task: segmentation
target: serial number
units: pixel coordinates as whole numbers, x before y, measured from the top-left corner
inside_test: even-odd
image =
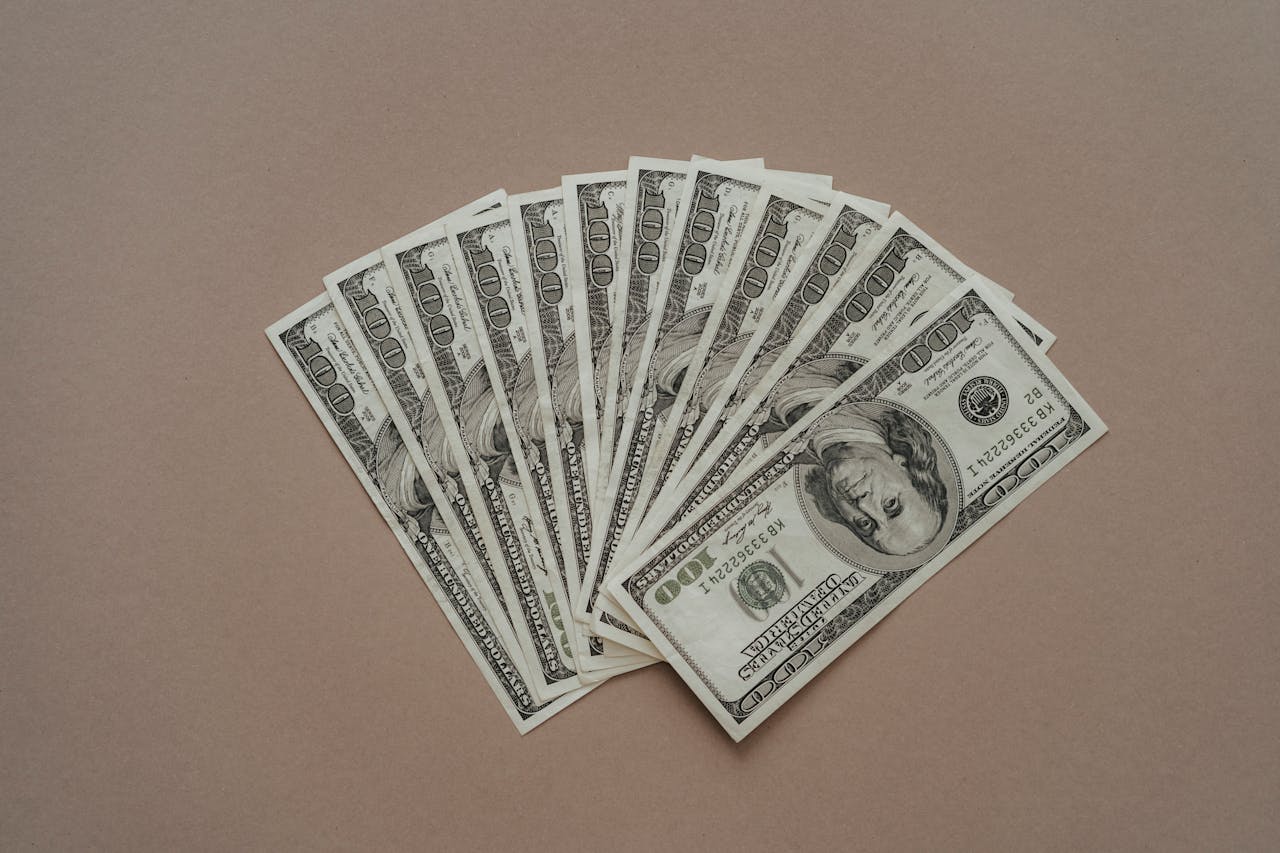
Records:
[[[785,522],[781,519],[777,519],[766,526],[755,536],[749,540],[735,553],[721,561],[718,565],[699,580],[698,585],[704,594],[710,593],[713,587],[730,575],[764,547],[766,543],[778,535],[785,527]]]
[[[1012,427],[971,463],[967,465],[970,475],[977,476],[981,470],[992,464],[1011,451],[1024,439],[1028,437],[1039,425],[1057,412],[1057,408],[1052,401],[1045,401],[1021,421]],[[1035,399],[1043,399],[1043,393],[1038,386],[1023,395],[1027,404],[1034,404]]]

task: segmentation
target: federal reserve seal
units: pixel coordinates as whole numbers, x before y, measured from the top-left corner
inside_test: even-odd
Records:
[[[789,597],[783,572],[773,562],[759,561],[745,567],[737,579],[736,585],[739,599],[748,606],[756,610],[766,611]]]
[[[1008,410],[1010,401],[1009,393],[1003,383],[993,377],[981,376],[968,381],[961,389],[958,402],[960,411],[964,418],[974,425],[989,426],[999,421]]]

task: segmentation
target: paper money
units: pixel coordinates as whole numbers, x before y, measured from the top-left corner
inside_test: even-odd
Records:
[[[633,538],[643,547],[659,534],[673,515],[667,508],[679,506],[673,493],[684,493],[690,469],[696,467],[703,447],[724,430],[726,406],[731,400],[740,400],[752,390],[746,378],[757,366],[772,364],[771,356],[791,342],[805,314],[831,291],[831,278],[854,266],[870,240],[884,227],[888,206],[871,204],[839,192],[807,240],[788,242],[789,264],[780,257],[770,267],[759,263],[767,282],[735,334],[725,334],[733,329],[717,330],[708,347],[707,362],[696,383],[697,422],[677,460],[663,460],[669,468],[651,505],[652,511]],[[744,281],[727,298],[742,300],[761,288],[743,290]],[[723,311],[732,319],[744,311],[730,311],[727,305]],[[739,271],[740,278],[746,272],[759,276],[754,269]]]
[[[467,313],[473,318],[479,354],[490,376],[492,407],[490,413],[500,430],[505,470],[500,480],[516,492],[507,499],[514,504],[521,491],[527,509],[521,530],[533,539],[531,551],[541,555],[539,569],[555,576],[564,595],[558,613],[570,613],[567,563],[558,539],[549,532],[557,528],[555,499],[550,472],[542,463],[541,445],[545,444],[539,410],[541,405],[530,355],[530,325],[515,260],[515,235],[507,210],[478,215],[464,224],[450,223],[447,228],[449,242],[459,266],[459,292]]]
[[[639,356],[658,273],[672,237],[671,229],[690,166],[689,162],[632,157],[628,166],[619,257],[626,259],[624,276],[614,295],[617,303],[609,348],[606,395],[601,417],[603,423],[610,422],[615,440],[624,428],[622,420]],[[596,617],[595,607],[604,573],[605,535],[613,530],[620,534],[622,529],[606,524],[603,520],[612,509],[604,499],[613,465],[610,459],[600,473],[605,478],[593,510],[593,516],[602,522],[594,526],[591,554],[580,595],[574,605],[574,617],[585,625],[591,625]],[[609,625],[615,630],[630,633],[641,647],[647,643],[632,627],[618,620]]]
[[[448,506],[439,484],[417,478],[402,460],[405,444],[326,292],[267,329],[268,337],[414,566],[517,729],[524,734],[592,689],[580,688],[548,701],[540,701],[528,680],[526,667],[504,616],[492,606],[485,591],[488,581],[475,577],[477,565],[460,555],[456,537],[419,503],[426,492],[437,508]]]
[[[552,189],[510,196],[498,190],[324,277],[326,293],[267,330],[271,340],[522,733],[606,679],[666,659],[737,740],[744,736],[912,590],[1106,429],[1043,355],[1055,338],[1003,288],[973,270],[888,205],[833,190],[830,176],[765,169],[762,160],[722,162],[694,155],[690,161],[631,158],[626,169],[565,176]]]
[[[456,540],[465,543],[465,555],[459,559],[482,568],[494,604],[512,626],[501,582],[487,556],[489,547],[464,494],[449,488],[453,481],[441,479],[442,463],[430,457],[421,441],[421,426],[436,417],[404,319],[406,312],[394,293],[386,292],[381,303],[395,310],[388,312],[365,289],[363,276],[354,275],[376,266],[380,258],[376,252],[334,273],[325,284],[335,312],[349,334],[343,340],[349,339],[369,379],[380,394],[399,435],[410,437],[383,461],[388,466],[380,479],[399,482],[404,488],[391,498],[402,511],[410,512],[419,523],[442,522]],[[499,189],[449,215],[465,216],[496,207],[506,202],[506,193]],[[428,491],[428,500],[413,491],[421,482]]]
[[[655,443],[641,493],[647,500],[622,538],[626,548],[640,523],[649,521],[654,498],[678,482],[688,468],[680,463],[686,450],[697,450],[706,433],[698,434],[705,415],[717,406],[725,381],[748,352],[756,331],[770,315],[769,308],[778,302],[783,286],[797,274],[797,267],[812,255],[814,238],[828,236],[833,229],[843,242],[829,246],[828,251],[855,255],[868,234],[881,227],[889,213],[888,207],[841,193],[808,198],[794,192],[767,186],[746,227],[746,251],[740,252],[733,263],[696,341],[669,340],[672,368],[687,362],[677,395],[668,412],[666,429]]]
[[[536,477],[544,479],[545,523],[555,527],[550,532],[558,538],[555,556],[562,565],[571,602],[579,594],[592,536],[589,465],[587,461],[585,411],[588,407],[587,395],[594,396],[582,380],[575,314],[580,310],[571,297],[567,268],[566,221],[563,190],[555,189],[512,196],[508,203],[511,245],[516,275],[506,281],[523,307],[523,325],[510,324],[510,338],[528,347],[523,356],[513,348],[511,358],[518,378],[512,386],[518,423],[532,457],[529,468]],[[604,653],[604,642],[598,637],[588,635],[578,663],[583,671],[606,669],[621,663],[641,662],[636,654],[622,660]],[[483,251],[499,255],[507,245],[497,233],[490,232]],[[507,293],[495,279],[490,288],[493,298],[503,298]],[[579,303],[585,302],[585,287],[578,285]],[[534,384],[528,386],[530,372]]]
[[[626,193],[626,170],[565,176],[561,186],[565,205],[565,261],[568,297],[573,309],[583,413],[586,466],[591,475],[588,492],[594,503],[602,486],[598,472],[612,459],[616,416],[606,410],[612,392],[609,377],[615,328],[619,322],[621,303],[614,295],[626,283],[625,266],[619,253],[623,242]]]
[[[1032,346],[994,292],[980,283],[963,286],[913,328],[910,338],[822,398],[753,463],[743,468],[687,522],[664,536],[623,575],[610,581],[610,590],[735,741],[746,736],[888,612],[1105,431],[1103,423],[1051,363]]]
[[[695,349],[709,311],[719,295],[719,286],[748,237],[747,228],[755,203],[769,177],[761,171],[708,161],[693,165],[677,206],[671,251],[664,256],[629,397],[608,486],[604,492],[599,551],[593,555],[596,572],[608,576],[610,564],[642,512],[654,482],[649,465],[657,439],[664,434],[668,415],[688,366],[680,357],[683,351]],[[593,627],[625,644],[629,637],[613,634],[597,620]],[[597,608],[622,617],[607,601],[596,601]]]
[[[615,271],[610,309],[610,334],[604,349],[607,359],[602,382],[603,392],[599,413],[601,440],[599,456],[602,464],[597,484],[597,511],[603,511],[601,492],[606,488],[611,471],[614,445],[621,426],[647,324],[654,290],[672,232],[691,162],[640,157],[631,157],[627,170],[620,173],[624,182],[616,249],[611,259]],[[763,169],[763,159],[729,161],[732,165]],[[584,610],[578,610],[579,618],[588,618],[593,591]],[[709,158],[695,155],[692,162],[706,162]],[[821,183],[822,176],[809,176]]]
[[[475,327],[462,299],[460,275],[448,243],[444,223],[397,240],[361,265],[356,284],[344,286],[338,275],[325,284],[339,293],[346,291],[355,311],[381,310],[387,325],[403,323],[418,367],[408,373],[424,387],[437,415],[418,426],[422,445],[443,467],[440,478],[454,483],[454,493],[465,495],[473,518],[491,544],[488,557],[503,568],[495,572],[503,582],[508,608],[531,663],[546,683],[543,696],[581,685],[576,668],[576,632],[565,620],[568,605],[554,568],[547,566],[532,529],[535,519],[515,474],[498,403],[483,362]]]
[[[634,545],[638,551],[716,491],[748,456],[777,436],[826,393],[871,360],[957,284],[979,277],[900,213],[894,214],[883,229],[854,212],[837,216],[822,239],[816,242],[787,291],[760,325],[746,348],[751,356],[736,363],[718,391],[711,391],[717,402],[712,417],[704,418],[702,437],[709,442],[689,458],[689,466],[675,472],[665,493],[656,501]]]

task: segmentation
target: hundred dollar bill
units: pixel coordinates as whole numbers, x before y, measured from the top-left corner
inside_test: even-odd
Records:
[[[602,509],[600,493],[608,485],[614,448],[624,415],[659,273],[683,195],[683,186],[692,164],[687,161],[632,157],[627,170],[620,173],[624,180],[616,253],[613,258],[617,283],[612,286],[610,334],[602,355],[607,355],[599,416],[601,435],[599,458],[602,463],[595,498],[598,510]],[[762,169],[764,160],[756,159],[728,161],[731,165]],[[709,161],[706,157],[694,155],[693,163]],[[823,176],[808,176],[820,183]]]
[[[807,240],[787,243],[791,262],[784,271],[780,262],[752,265],[761,268],[767,285],[743,291],[744,280],[727,298],[743,302],[753,293],[758,292],[753,309],[735,332],[731,326],[715,332],[689,405],[696,406],[696,423],[684,449],[671,466],[659,488],[648,513],[633,540],[642,547],[652,541],[670,521],[668,507],[679,506],[672,494],[680,491],[701,455],[701,449],[724,429],[726,405],[747,395],[752,390],[747,378],[754,365],[769,365],[778,350],[790,343],[804,316],[828,294],[832,277],[847,269],[858,267],[858,259],[874,236],[882,230],[888,215],[887,205],[867,202],[839,192]],[[724,309],[730,319],[744,312]],[[760,276],[755,270],[739,270],[739,279],[747,272]]]
[[[564,248],[568,289],[573,307],[582,394],[582,424],[586,439],[586,463],[590,471],[604,470],[604,474],[590,479],[592,500],[608,481],[608,461],[613,459],[613,440],[617,425],[617,383],[608,380],[619,372],[610,369],[612,352],[623,340],[620,316],[626,308],[617,296],[626,282],[626,263],[621,254],[623,243],[627,243],[627,169],[615,171],[565,175],[561,183],[564,199]],[[832,186],[828,175],[782,173],[797,182],[811,182],[815,187]],[[636,301],[648,302],[648,291],[631,299],[631,308],[638,321],[649,315]],[[687,168],[685,161],[666,161],[676,168]],[[763,160],[750,160],[748,164],[763,165]]]
[[[658,540],[625,574],[610,581],[610,589],[731,736],[740,741],[880,619],[1059,469],[1105,432],[1105,425],[1046,357],[1036,351],[1004,308],[1007,302],[979,283],[963,285],[924,318],[897,348],[826,395],[749,466],[745,466],[690,519]]]
[[[609,341],[606,350],[608,359],[600,418],[602,435],[610,436],[609,455],[601,454],[602,468],[597,492],[607,487],[612,465],[613,447],[621,430],[658,279],[670,243],[691,162],[632,156],[626,171],[618,249],[619,282],[614,288]],[[735,161],[739,165],[763,167],[763,160]],[[574,611],[584,619],[590,612],[590,599],[583,610],[581,606]],[[603,511],[602,498],[597,497],[597,509]],[[695,161],[706,160],[695,155]]]
[[[355,275],[376,266],[380,257],[375,253],[332,274],[325,283],[334,311],[347,329],[358,356],[385,403],[398,435],[412,437],[382,462],[400,467],[383,470],[383,479],[400,482],[404,492],[393,497],[398,510],[410,514],[421,524],[440,519],[459,541],[467,543],[464,561],[473,561],[482,568],[495,604],[511,623],[501,584],[488,558],[489,546],[465,495],[458,492],[452,479],[440,477],[444,467],[438,459],[432,459],[421,442],[422,424],[436,417],[406,325],[404,308],[384,280],[380,289],[372,279],[368,283],[383,292],[381,301],[366,289],[364,275]],[[499,189],[449,215],[466,216],[506,203],[506,193]],[[413,493],[420,480],[427,485],[429,494]],[[442,502],[431,497],[437,494],[445,496]]]
[[[565,263],[568,297],[573,307],[574,331],[582,402],[585,464],[590,476],[589,495],[593,503],[601,486],[598,472],[612,460],[616,418],[605,414],[610,387],[608,381],[613,330],[618,322],[619,300],[614,298],[615,291],[626,281],[619,252],[623,239],[626,193],[626,170],[569,175],[563,178]]]
[[[475,322],[480,352],[489,374],[497,410],[496,415],[503,428],[513,479],[521,485],[531,514],[530,527],[543,556],[546,570],[556,575],[564,592],[563,613],[570,613],[568,565],[558,537],[551,534],[558,526],[552,475],[538,448],[547,442],[541,426],[540,399],[533,368],[530,321],[516,260],[516,241],[520,235],[514,230],[508,211],[494,211],[460,224],[451,223],[447,228],[451,248],[459,266],[462,298]],[[575,621],[574,637],[581,637]]]
[[[453,460],[461,458],[461,445],[451,446],[447,422],[442,421],[408,328],[408,317],[412,308],[399,301],[380,253],[376,251],[324,277],[326,290],[333,299],[336,312],[350,333],[357,351],[389,406],[401,434],[413,437],[402,454],[405,466],[430,471],[446,485],[448,505],[459,513],[474,553],[485,556],[488,575],[500,593],[509,616],[535,679],[535,687],[544,698],[563,692],[564,684],[551,677],[559,663],[549,667],[540,661],[541,656],[557,660],[569,652],[572,640],[563,626],[550,628],[562,655],[539,649],[539,634],[548,630],[540,611],[527,601],[523,603],[511,569],[505,562],[493,565],[504,551],[496,528],[487,510],[475,511],[481,504],[466,491],[466,477]],[[542,640],[550,645],[550,636]]]
[[[611,333],[607,350],[609,358],[603,404],[600,413],[602,435],[612,435],[615,442],[622,429],[632,382],[635,376],[661,268],[674,234],[672,227],[678,215],[684,187],[691,166],[691,162],[632,157],[627,168],[621,230],[618,245],[618,282],[614,287]],[[611,639],[650,654],[657,651],[625,620],[610,614],[596,614],[594,606],[603,579],[602,540],[605,525],[597,524],[594,529],[590,563],[584,578],[583,593],[574,604],[574,616],[585,625],[592,625],[599,615]],[[612,468],[612,449],[608,457],[601,454],[600,476],[592,513],[597,519],[610,509],[604,499]],[[761,168],[763,160],[731,161],[734,166]]]
[[[270,341],[416,569],[514,725],[524,734],[593,688],[584,687],[547,701],[540,700],[528,679],[527,668],[505,617],[491,602],[486,579],[475,577],[479,566],[470,555],[459,554],[459,545],[466,540],[439,522],[451,516],[442,486],[429,476],[421,477],[403,462],[406,445],[333,306],[331,298],[326,292],[267,329]],[[428,500],[439,509],[438,515],[423,510]]]
[[[547,684],[543,696],[581,685],[576,665],[576,627],[566,622],[567,603],[554,567],[547,567],[534,532],[535,518],[516,475],[499,405],[482,357],[477,330],[464,300],[463,283],[448,243],[444,222],[411,234],[384,247],[359,273],[358,288],[347,286],[354,306],[377,306],[388,317],[387,324],[403,322],[416,364],[410,373],[415,383],[421,383],[434,407],[436,417],[422,419],[418,438],[429,454],[444,465],[443,478],[454,482],[455,493],[465,495],[473,516],[489,541],[490,560],[503,568],[497,571],[512,619],[533,667]],[[333,286],[343,289],[336,276]]]
[[[746,229],[753,207],[769,177],[764,171],[708,161],[692,164],[679,204],[670,251],[664,258],[652,304],[612,468],[609,484],[603,493],[605,512],[601,517],[598,551],[592,554],[596,571],[607,578],[614,555],[625,542],[626,532],[633,529],[633,517],[644,508],[653,482],[648,465],[657,439],[664,433],[669,411],[687,368],[671,356],[685,340],[692,349],[719,291],[719,285],[748,236]],[[606,600],[597,599],[596,607],[620,619],[624,615]],[[625,644],[629,637],[611,634],[598,618],[593,628]]]
[[[616,437],[622,432],[625,404],[635,372],[659,270],[672,237],[671,227],[690,167],[690,162],[634,157],[629,160],[623,206],[623,221],[617,256],[626,262],[620,267],[620,280],[615,289],[605,395],[601,415],[601,430]],[[601,558],[604,523],[593,527],[593,542],[580,594],[574,604],[574,617],[585,626],[596,620],[595,604],[603,577]],[[600,483],[593,507],[593,517],[599,519],[607,510],[603,493],[611,476],[612,458],[601,458]],[[635,638],[638,649],[653,649],[634,627],[617,619],[608,626]]]
[[[745,228],[745,250],[737,254],[709,310],[695,309],[695,320],[669,334],[663,343],[666,353],[655,357],[668,375],[680,377],[675,398],[668,411],[666,428],[655,442],[637,504],[642,510],[632,515],[631,529],[623,533],[623,548],[650,516],[653,498],[666,489],[669,481],[677,478],[688,469],[676,470],[687,448],[698,448],[692,441],[729,374],[746,352],[746,347],[780,295],[783,286],[810,255],[815,236],[826,236],[836,221],[844,224],[839,233],[848,235],[839,250],[856,254],[859,236],[882,226],[889,214],[888,206],[840,193],[807,196],[767,185]]]
[[[637,552],[715,492],[744,460],[783,431],[827,392],[882,352],[890,341],[959,284],[977,275],[901,214],[896,212],[884,227],[872,227],[856,215],[838,217],[815,244],[785,293],[756,330],[746,349],[752,354],[724,376],[720,388],[709,387],[706,392],[718,403],[700,427],[705,444],[688,457],[688,467],[675,471],[632,546]]]
[[[567,270],[566,211],[561,187],[509,197],[509,230],[502,234],[497,224],[474,241],[488,263],[508,250],[507,235],[517,274],[503,282],[498,271],[488,287],[495,299],[512,295],[522,308],[521,324],[511,323],[508,333],[514,342],[509,363],[496,362],[514,375],[509,396],[515,406],[515,420],[531,456],[529,469],[540,480],[549,534],[556,538],[556,555],[565,576],[571,602],[579,594],[592,536],[589,464],[586,457],[586,397],[594,394],[581,382],[576,317],[583,295],[580,289],[576,301],[570,291],[573,282]],[[625,662],[605,653],[603,640],[587,635],[579,657],[580,669],[589,671],[656,658],[632,654]]]
[[[833,186],[833,176],[814,173],[768,168],[767,172],[772,177],[792,184],[799,188],[804,188],[810,190],[831,190]],[[765,163],[763,158],[757,158],[730,160],[722,160],[718,158],[694,153],[689,161],[694,165],[710,162],[714,163],[719,162],[733,165],[760,169],[764,169]]]

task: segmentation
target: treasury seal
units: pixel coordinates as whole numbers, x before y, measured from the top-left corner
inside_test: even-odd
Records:
[[[736,582],[737,591],[741,601],[755,610],[767,610],[784,600],[788,595],[784,575],[777,566],[767,561],[758,561],[743,569]]]
[[[962,388],[959,395],[959,408],[962,416],[972,424],[980,426],[989,426],[1000,420],[1008,410],[1010,401],[1009,393],[1003,383],[993,377],[983,376],[969,380]]]

